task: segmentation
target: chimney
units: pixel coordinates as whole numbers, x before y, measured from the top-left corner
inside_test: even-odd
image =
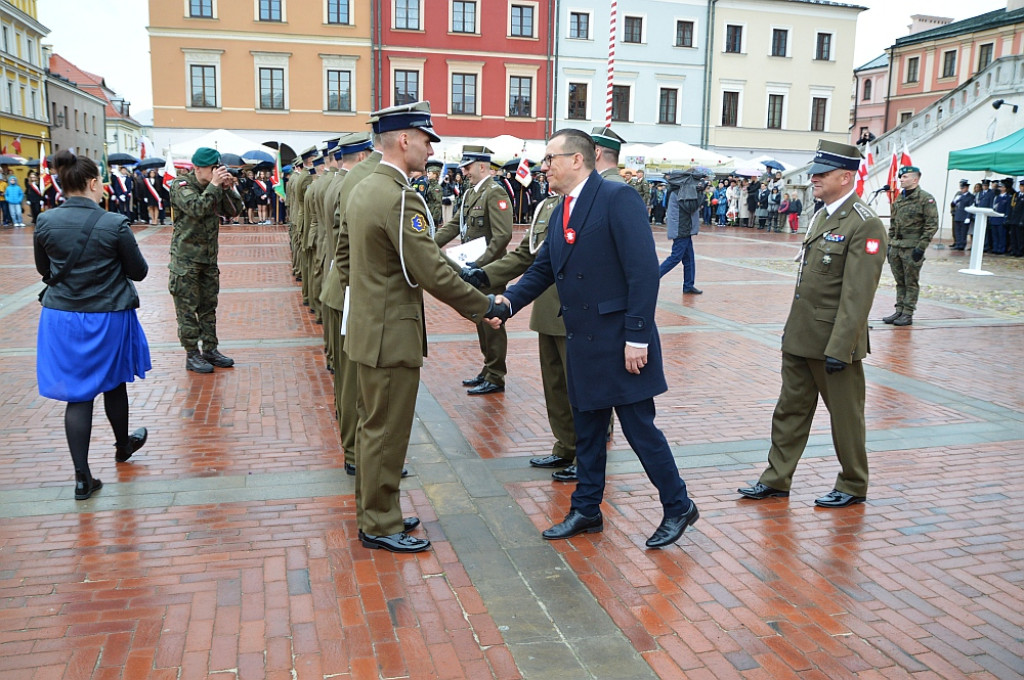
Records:
[[[908,35],[912,35],[946,25],[952,22],[952,18],[916,14],[910,17],[912,22],[908,27]],[[1008,0],[1008,2],[1024,2],[1024,0]]]
[[[1008,13],[1024,9],[1024,0],[1007,0],[1007,11]]]

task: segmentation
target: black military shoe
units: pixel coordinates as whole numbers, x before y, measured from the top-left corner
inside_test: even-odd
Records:
[[[471,389],[467,390],[467,394],[472,395],[484,395],[499,392],[504,392],[505,388],[504,386],[498,385],[485,380],[484,380],[478,385]]]
[[[567,482],[578,481],[577,472],[577,465],[573,464],[566,467],[566,468],[552,472],[551,477],[557,481]]]
[[[479,385],[484,382],[484,377],[481,373],[475,377],[470,379],[466,379],[462,381],[462,385],[468,387],[475,387]]]
[[[142,448],[148,439],[148,433],[147,429],[143,427],[136,430],[129,435],[127,444],[123,446],[115,444],[115,458],[117,462],[125,462],[130,459],[134,452]]]
[[[202,355],[205,360],[212,365],[221,368],[231,367],[235,364],[234,360],[222,354],[216,348],[211,350],[205,350]]]
[[[535,457],[530,459],[529,463],[532,467],[547,468],[564,467],[571,464],[571,461],[556,455],[551,454],[543,457]]]
[[[841,508],[856,504],[863,503],[867,497],[856,496],[834,489],[824,496],[815,500],[815,505],[820,507],[835,508]]]
[[[758,500],[774,497],[789,497],[789,492],[773,488],[758,482],[750,487],[745,487],[737,489],[738,493],[747,498]]]
[[[896,319],[892,323],[892,325],[899,327],[912,325],[913,321],[912,319],[912,315],[904,312]]]
[[[664,518],[655,532],[646,542],[647,548],[661,548],[676,542],[687,528],[695,523],[699,517],[699,512],[696,505],[691,501],[691,508],[686,512],[678,516]]]
[[[209,373],[213,372],[214,368],[203,356],[198,350],[188,351],[186,362],[186,369],[192,371],[200,373]]]
[[[896,310],[893,314],[883,317],[882,321],[887,324],[892,324],[903,315],[902,310]]]
[[[549,540],[565,539],[583,533],[594,533],[603,531],[603,518],[600,512],[594,516],[587,517],[575,509],[571,509],[563,521],[542,532],[542,538]]]
[[[413,553],[427,550],[431,545],[429,540],[412,537],[405,533],[400,533],[387,536],[376,536],[360,533],[361,544],[365,547],[373,549],[382,549],[397,553]]]

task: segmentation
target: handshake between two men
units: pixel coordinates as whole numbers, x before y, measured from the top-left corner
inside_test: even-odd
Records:
[[[496,330],[508,319],[512,316],[510,304],[504,297],[489,294],[490,306],[484,316],[485,322],[492,328]],[[460,272],[460,278],[476,288],[481,289],[490,287],[490,281],[483,269],[475,267],[475,263],[469,263],[469,266],[463,268]]]

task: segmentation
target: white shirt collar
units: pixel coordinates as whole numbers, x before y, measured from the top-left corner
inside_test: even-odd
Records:
[[[478,192],[480,191],[483,184],[491,178],[489,175],[488,177],[486,177],[474,186],[474,190]]]
[[[850,191],[837,201],[830,203],[825,206],[826,215],[831,216],[851,195],[855,193],[855,189],[851,189]]]

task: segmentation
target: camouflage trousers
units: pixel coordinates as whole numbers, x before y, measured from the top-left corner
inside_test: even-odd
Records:
[[[200,340],[203,346],[203,351],[212,351],[218,347],[218,339],[216,333],[216,312],[219,290],[219,267],[215,264],[205,264],[195,263],[184,265],[173,263],[169,267],[168,289],[174,301],[176,314],[179,340],[186,351],[197,350]]]
[[[892,247],[888,254],[889,264],[896,283],[897,293],[895,308],[911,315],[915,311],[920,289],[919,282],[921,268],[926,258],[922,257],[920,261],[914,262],[912,255],[914,248]]]

